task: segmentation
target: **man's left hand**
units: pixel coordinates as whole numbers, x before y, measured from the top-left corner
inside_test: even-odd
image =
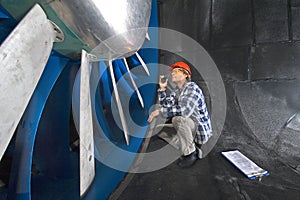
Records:
[[[160,114],[160,111],[159,110],[155,110],[149,115],[148,122],[151,123],[153,119],[154,118]]]

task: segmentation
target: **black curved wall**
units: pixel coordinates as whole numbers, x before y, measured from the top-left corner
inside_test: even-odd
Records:
[[[271,172],[268,180],[260,186],[255,186],[255,182],[239,181],[215,163],[214,168],[216,183],[215,187],[219,187],[220,194],[223,199],[234,199],[245,198],[262,199],[272,197],[278,199],[292,199],[299,194],[300,172],[300,43],[300,0],[182,0],[159,0],[160,14],[160,27],[173,29],[188,35],[201,44],[208,52],[215,62],[222,76],[226,88],[227,100],[227,113],[225,125],[221,135],[212,153],[216,154],[222,151],[233,149],[238,149]],[[177,62],[178,56],[165,52],[161,52],[161,62],[167,65]],[[194,80],[204,87],[204,92],[209,93],[205,89],[201,76],[193,76]],[[247,188],[247,192],[241,191],[242,187]],[[231,187],[236,184],[240,187]]]

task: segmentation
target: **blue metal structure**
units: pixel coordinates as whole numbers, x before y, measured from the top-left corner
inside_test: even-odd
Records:
[[[17,199],[21,200],[38,199],[48,200],[65,199],[79,199],[79,162],[77,149],[70,151],[70,145],[73,141],[70,137],[75,131],[73,126],[71,109],[72,105],[72,91],[78,89],[76,82],[76,74],[80,66],[80,62],[61,55],[53,51],[35,91],[30,101],[6,152],[4,157],[12,159],[9,177],[6,187],[0,188],[0,199]],[[128,147],[121,138],[122,130],[118,129],[112,117],[111,105],[112,89],[107,72],[107,67],[104,62],[100,62],[98,68],[104,72],[100,79],[97,92],[95,96],[95,109],[99,122],[106,136],[124,150],[133,152],[137,152],[141,145],[143,138],[132,137]],[[83,199],[106,199],[114,190],[123,178],[126,172],[113,169],[96,160],[96,175],[93,183]],[[150,84],[139,88],[145,102],[145,107],[141,108],[135,95],[130,96],[130,113],[133,121],[137,123],[144,128],[137,130],[141,135],[145,135],[147,130],[147,118],[148,112],[154,101],[156,84]],[[0,44],[18,22],[0,7]],[[158,63],[158,49],[142,49],[138,51],[146,63]],[[113,62],[116,78],[120,79],[125,73],[124,66],[118,59]],[[156,1],[153,0],[151,17],[149,27],[158,27]],[[123,95],[129,95],[133,93],[131,86],[125,82],[120,82]],[[158,68],[152,64],[149,80],[157,81]],[[134,56],[127,58],[132,69],[141,63]],[[157,43],[157,33],[150,31],[150,42]],[[141,82],[146,77],[141,73],[135,75],[136,81]],[[132,163],[134,158],[128,158],[128,162]]]

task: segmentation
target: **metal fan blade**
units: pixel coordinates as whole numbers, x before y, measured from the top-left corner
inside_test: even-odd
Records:
[[[36,4],[22,20],[2,44],[0,48],[0,109],[2,114],[0,116],[0,161],[4,153],[26,108],[39,80],[47,62],[53,46],[53,42],[60,40],[61,42],[63,39],[63,35],[57,35],[62,33],[60,32],[58,27],[53,27],[54,24],[49,21],[41,7]]]
[[[88,55],[85,50],[82,50],[81,64],[80,71],[80,103],[79,108],[80,106],[79,128],[80,150],[80,196],[83,196],[90,186],[95,176],[94,148],[93,129],[91,100],[90,91],[90,63],[88,57]]]
[[[150,37],[148,32],[147,31],[145,38],[149,41],[150,41]]]
[[[123,61],[125,65],[128,72],[128,74],[129,76],[135,91],[136,91],[137,94],[141,105],[142,107],[143,108],[144,108],[144,104],[143,99],[138,89],[138,87],[137,87],[135,82],[131,74],[130,70],[128,66],[128,64],[125,57],[124,59],[123,57]]]
[[[121,104],[119,95],[116,83],[116,79],[115,79],[113,67],[112,62],[111,60],[108,61],[109,67],[109,69],[112,81],[114,91],[115,95],[116,102],[118,110],[120,115],[121,123],[123,127],[124,137],[125,135],[126,144],[129,145],[129,139],[128,130],[124,114],[123,109]]]
[[[138,53],[137,51],[136,53],[135,53],[139,61],[142,65],[144,69],[148,76],[150,76],[149,70],[148,69],[145,63],[141,57]]]

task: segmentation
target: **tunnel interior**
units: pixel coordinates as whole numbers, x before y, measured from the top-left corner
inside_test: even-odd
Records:
[[[204,47],[215,63],[222,77],[226,92],[226,119],[219,138],[212,151],[202,160],[189,170],[181,170],[173,164],[164,169],[147,174],[136,174],[119,199],[127,199],[137,197],[135,191],[142,191],[140,198],[145,199],[154,193],[157,199],[185,199],[188,193],[189,199],[265,199],[294,199],[299,198],[300,190],[299,186],[300,180],[300,122],[299,117],[300,113],[300,54],[300,30],[299,25],[300,0],[242,0],[238,1],[230,0],[205,0],[201,1],[193,0],[159,0],[158,4],[159,12],[159,26],[177,31],[187,35]],[[261,181],[250,181],[221,156],[221,152],[235,149],[239,150],[255,162],[269,171],[270,175]],[[181,57],[173,53],[160,51],[160,62],[168,66],[182,59]],[[206,87],[205,77],[200,74],[192,75],[192,80],[198,83],[206,96],[207,103],[211,105],[210,91]],[[196,55],[199,49],[185,49],[183,44],[177,46],[176,50],[178,54],[184,51],[188,54]],[[153,139],[149,146],[151,151],[161,147],[160,141]],[[192,66],[192,72],[196,72],[195,67],[201,68],[201,62],[198,66]]]
[[[186,35],[201,45],[208,53],[216,65],[222,79],[227,96],[222,100],[226,105],[226,119],[216,143],[206,157],[198,162],[189,170],[179,170],[174,163],[163,169],[148,173],[135,174],[126,185],[121,194],[114,194],[111,198],[118,196],[118,199],[187,199],[187,193],[189,199],[240,199],[298,199],[300,194],[300,102],[300,55],[300,0],[201,0],[157,0],[159,27],[165,28],[177,31]],[[235,149],[239,150],[258,164],[269,171],[270,175],[260,181],[249,180],[221,156],[220,152]],[[159,63],[167,66],[182,59],[178,54],[185,53],[192,57],[198,53],[201,49],[187,49],[182,47],[186,45],[177,42],[175,53],[161,50],[159,56]],[[192,65],[195,60],[187,60],[191,65],[193,74],[192,79],[200,85],[204,93],[210,110],[213,104],[211,92],[207,86],[206,77],[197,72],[198,65]],[[1,35],[1,41],[5,38],[17,22],[0,15]],[[7,156],[5,162],[1,163],[0,175],[3,182],[8,182],[10,171],[7,171],[13,163]],[[152,138],[149,147],[149,151],[159,145],[159,141]],[[77,182],[69,179],[72,191],[78,191]],[[0,189],[0,199],[6,199],[7,188]],[[100,189],[93,185],[91,200]],[[104,170],[102,176],[108,179],[114,179]],[[63,176],[73,176],[78,166],[74,165],[75,170]],[[64,115],[69,126],[70,112]],[[33,175],[38,175],[39,171],[32,171]],[[64,188],[56,185],[63,192]],[[124,173],[116,178],[123,177]],[[100,190],[108,190],[104,187]],[[62,127],[67,129],[71,127]]]
[[[229,125],[235,127],[235,123],[231,122],[232,109],[236,109],[241,116],[240,119],[244,124],[243,128],[247,127],[259,141],[268,149],[273,149],[278,155],[287,159],[296,166],[299,161],[297,157],[299,150],[299,133],[300,85],[299,78],[300,74],[299,39],[299,1],[251,1],[247,0],[239,1],[165,1],[160,1],[160,26],[180,31],[200,43],[208,52],[216,64],[220,72],[226,88],[228,110],[225,128]],[[163,52],[160,56],[161,62],[167,65],[174,63],[179,59],[176,55]],[[193,77],[199,84],[203,83],[202,75]],[[205,83],[203,89],[205,90]]]

